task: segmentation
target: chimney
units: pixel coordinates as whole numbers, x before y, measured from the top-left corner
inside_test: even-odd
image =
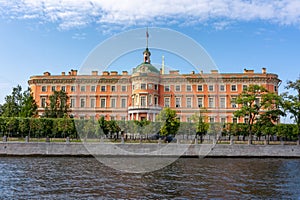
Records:
[[[103,71],[102,74],[103,75],[107,76],[108,74],[109,76],[109,72],[107,71]]]
[[[116,71],[111,71],[111,73],[109,74],[114,75],[118,75],[118,72]]]
[[[211,73],[214,74],[218,73],[218,70],[211,70]]]
[[[195,74],[195,71],[191,71],[191,74]]]
[[[128,72],[126,71],[122,71],[122,75],[128,75]]]
[[[266,74],[267,71],[266,68],[262,68],[262,74]]]
[[[64,76],[65,74],[65,72],[61,72],[61,75]]]
[[[43,75],[46,76],[50,76],[51,75],[50,72],[44,72]]]
[[[97,76],[98,75],[98,71],[92,71],[92,75],[95,76]]]

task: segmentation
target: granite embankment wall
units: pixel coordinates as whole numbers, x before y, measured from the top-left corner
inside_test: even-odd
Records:
[[[273,157],[296,158],[300,158],[300,145],[244,145],[236,144],[232,145],[224,144],[219,144],[215,145],[209,144],[172,144],[174,143],[166,144],[121,144],[99,143],[34,143],[8,142],[4,142],[0,144],[0,156],[89,156],[93,155],[104,156],[173,156],[196,157],[200,157],[204,156],[211,157]]]

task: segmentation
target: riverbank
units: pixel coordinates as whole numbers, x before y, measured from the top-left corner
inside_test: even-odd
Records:
[[[287,158],[300,158],[300,145],[247,145],[235,144],[231,145],[227,144],[178,144],[174,143],[166,144],[165,143],[159,144],[139,144],[91,143],[69,143],[31,142],[27,143],[15,142],[2,142],[0,145],[0,156],[159,156],[182,157],[250,157],[258,157],[262,158],[266,157]]]

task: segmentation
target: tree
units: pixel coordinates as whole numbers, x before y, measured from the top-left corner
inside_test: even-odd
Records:
[[[240,109],[234,112],[234,116],[237,117],[243,117],[246,119],[248,119],[247,123],[248,127],[249,139],[250,145],[252,142],[252,130],[253,124],[257,121],[259,116],[261,115],[267,117],[269,117],[270,121],[272,118],[273,120],[276,113],[279,113],[279,107],[278,107],[280,99],[278,95],[270,92],[262,86],[256,85],[251,85],[239,95],[236,100],[236,103],[240,105]]]
[[[161,112],[157,117],[157,119],[161,122],[160,133],[161,136],[166,136],[170,135],[175,136],[179,128],[180,124],[180,122],[178,118],[177,117],[176,111],[169,108],[164,108]]]
[[[107,136],[109,132],[108,122],[105,120],[104,116],[101,116],[99,120],[98,119],[98,124],[100,128],[101,131],[102,129],[101,133],[102,132]]]
[[[2,116],[7,117],[18,117],[19,115],[21,105],[22,97],[22,92],[21,94],[22,89],[20,85],[16,86],[18,87],[14,87],[12,92],[11,95],[7,95],[5,98],[5,102],[2,106]]]
[[[31,93],[30,87],[25,91],[22,94],[22,88],[19,84],[18,86],[13,88],[11,95],[7,95],[5,98],[5,102],[1,107],[1,115],[5,117],[31,117],[37,114],[37,106],[35,101]]]
[[[20,112],[19,116],[22,117],[31,117],[37,115],[37,109],[38,107],[31,93],[31,89],[29,87],[27,90],[23,92],[22,98],[21,109],[20,107]]]
[[[70,111],[69,109],[68,98],[69,98],[66,92],[61,90],[62,91],[54,91],[54,93],[49,97],[50,101],[49,105],[45,108],[45,116],[51,118],[61,118],[65,116],[63,115],[68,115],[69,111]]]
[[[283,106],[284,110],[289,112],[291,114],[290,117],[292,120],[293,118],[297,126],[297,132],[299,142],[300,140],[300,77],[295,81],[289,81],[288,80],[287,85],[285,88],[289,90],[291,89],[295,91],[295,94],[290,94],[287,92],[282,94],[283,99],[284,97]]]
[[[196,113],[192,116],[192,120],[195,122],[196,130],[196,134],[202,137],[202,136],[206,134],[209,128],[209,124],[205,122],[205,118],[202,114],[203,111],[207,111],[204,109],[202,109],[198,112],[200,113]]]

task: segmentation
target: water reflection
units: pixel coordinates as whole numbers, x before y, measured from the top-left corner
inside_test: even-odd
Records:
[[[300,160],[287,159],[189,159],[186,158],[177,160],[176,162],[160,170],[149,173],[141,174],[123,173],[105,166],[93,158],[55,157],[46,158],[44,157],[4,157],[0,159],[0,188],[1,198],[12,199],[35,199],[52,198],[61,199],[70,198],[75,199],[98,198],[105,198],[142,199],[146,198],[157,199],[165,198],[192,199],[222,198],[231,199],[268,199],[272,198],[283,199],[298,199],[300,196],[300,176],[299,172],[300,166]]]

